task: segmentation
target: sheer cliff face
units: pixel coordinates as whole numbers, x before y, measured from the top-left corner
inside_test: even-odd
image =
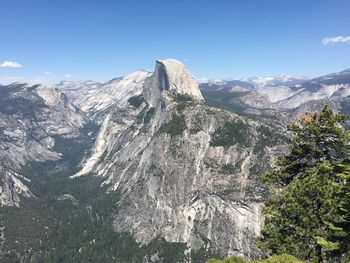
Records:
[[[180,62],[176,60],[172,59],[162,61],[157,61],[156,66],[154,79],[156,80],[157,84],[157,88],[162,91],[166,90],[170,91],[174,91],[176,93],[192,96],[191,97],[196,100],[204,100],[198,86],[197,82],[185,66]]]
[[[31,86],[23,84],[14,84],[7,86],[0,86],[0,205],[14,205],[19,206],[20,196],[29,197],[33,196],[26,185],[30,181],[19,173],[21,169],[28,161],[34,161],[57,160],[61,158],[59,152],[54,151],[55,141],[55,136],[74,137],[79,136],[79,129],[83,124],[84,119],[68,101],[66,96],[52,87],[46,86]]]
[[[154,107],[161,102],[161,97],[163,97],[163,102],[167,94],[172,94],[176,93],[190,96],[197,101],[202,101],[204,100],[198,86],[197,82],[185,66],[180,62],[176,60],[172,59],[167,59],[169,60],[157,61],[153,75],[145,81],[143,94],[149,104]]]
[[[131,97],[125,107],[116,104],[104,120],[91,155],[83,165],[81,170],[74,177],[95,173],[105,178],[104,183],[109,185],[111,191],[116,190],[122,192],[122,201],[118,203],[119,211],[114,220],[114,227],[116,231],[132,233],[138,241],[145,243],[160,235],[170,241],[187,243],[190,249],[196,250],[202,247],[211,246],[225,253],[242,255],[252,257],[260,254],[254,242],[259,233],[263,221],[261,213],[262,205],[260,201],[264,190],[259,184],[258,171],[268,167],[275,145],[264,145],[265,131],[270,129],[255,122],[226,111],[207,106],[194,79],[182,63],[174,60],[157,61],[154,73],[146,79],[140,96]]]

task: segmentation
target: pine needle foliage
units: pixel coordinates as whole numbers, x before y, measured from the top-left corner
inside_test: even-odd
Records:
[[[349,211],[349,189],[346,183],[347,177],[349,150],[349,132],[343,128],[345,116],[335,113],[326,105],[321,111],[307,113],[301,116],[298,121],[288,125],[288,130],[293,136],[292,142],[289,146],[289,153],[279,158],[276,164],[276,169],[269,173],[265,174],[264,179],[270,185],[271,196],[266,204],[265,213],[265,225],[259,242],[261,247],[270,253],[277,254],[288,253],[309,261],[325,262],[348,249],[344,242],[348,242],[345,226]]]

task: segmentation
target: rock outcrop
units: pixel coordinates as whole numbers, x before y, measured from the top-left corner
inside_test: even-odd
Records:
[[[166,60],[156,62],[155,74],[155,78],[157,81],[157,88],[161,90],[161,91],[166,90],[172,91],[179,94],[189,95],[196,100],[204,100],[198,86],[197,82],[192,75],[188,70],[185,65],[178,61],[173,59],[168,59]]]
[[[274,145],[265,145],[261,141],[266,135],[258,129],[270,129],[256,122],[223,110],[206,106],[197,84],[183,64],[172,59],[156,63],[155,72],[146,80],[141,95],[129,98],[127,107],[116,104],[104,120],[92,153],[75,177],[93,173],[104,178],[104,183],[112,191],[119,191],[123,197],[119,205],[119,212],[115,216],[114,226],[116,231],[132,233],[139,242],[147,243],[158,236],[162,236],[172,242],[186,242],[190,251],[211,247],[225,253],[255,257],[260,253],[255,243],[255,238],[259,235],[263,220],[261,212],[263,188],[259,182],[259,171],[267,166],[272,155],[270,150]]]

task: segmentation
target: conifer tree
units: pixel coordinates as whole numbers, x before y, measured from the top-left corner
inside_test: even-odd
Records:
[[[337,194],[335,198],[339,198],[339,202],[338,211],[340,218],[336,218],[339,220],[334,220],[333,223],[337,228],[341,230],[335,238],[340,244],[340,253],[344,258],[344,262],[350,262],[350,162],[348,161],[343,163],[338,166],[339,172],[339,177],[343,180],[340,184],[340,189]]]
[[[341,241],[336,238],[344,229],[335,225],[334,222],[341,222],[343,217],[339,211],[340,198],[337,197],[338,193],[342,193],[344,180],[339,170],[339,164],[346,162],[349,152],[349,132],[343,128],[344,116],[335,113],[327,105],[319,112],[311,112],[301,116],[297,122],[288,125],[289,132],[294,135],[289,149],[289,153],[279,158],[277,162],[277,168],[272,172],[265,175],[265,179],[271,187],[272,194],[266,205],[265,211],[266,219],[260,242],[262,248],[268,249],[271,253],[289,253],[305,259],[315,259],[319,262],[327,262],[328,257],[341,248]]]

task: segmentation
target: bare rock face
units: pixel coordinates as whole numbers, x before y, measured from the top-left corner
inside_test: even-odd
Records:
[[[3,183],[2,187],[0,187],[0,202],[2,205],[13,206],[19,206],[20,198],[20,196],[29,198],[30,197],[34,197],[33,195],[28,188],[21,180],[25,182],[29,182],[30,181],[26,178],[10,170],[4,171],[4,170],[1,166],[1,173],[5,175],[4,176],[2,183]]]
[[[142,89],[146,80],[152,73],[144,70],[138,70],[124,77],[114,79],[106,83],[101,83],[89,81],[85,82],[62,82],[57,85],[57,88],[61,90],[68,95],[73,105],[74,105],[80,109],[97,122],[102,123],[103,119],[113,105],[117,104],[121,107],[125,106],[128,100],[132,96],[139,95],[142,91]]]
[[[167,241],[178,242],[186,242],[189,248],[188,253],[192,250],[211,247],[227,254],[243,255],[247,257],[256,257],[260,253],[255,243],[263,222],[262,213],[262,197],[264,189],[259,182],[259,171],[268,166],[273,154],[273,146],[263,141],[269,128],[251,120],[223,110],[206,106],[197,84],[186,68],[179,62],[171,59],[156,63],[155,72],[146,80],[141,95],[128,99],[128,105],[121,107],[116,105],[104,120],[91,155],[74,177],[95,173],[105,179],[104,184],[109,185],[110,191],[120,191],[123,197],[119,204],[119,211],[114,220],[115,231],[132,233],[139,242],[147,243],[158,236],[163,236]]]
[[[188,70],[185,65],[178,61],[173,59],[168,59],[166,60],[156,62],[156,67],[155,72],[156,78],[159,82],[158,87],[161,91],[165,90],[169,90],[179,94],[189,95],[197,100],[204,100],[198,86],[197,82],[192,75]]]
[[[0,205],[19,206],[20,196],[27,197],[33,196],[27,187],[28,179],[20,174],[21,169],[28,161],[36,161],[57,160],[61,158],[60,153],[54,150],[55,140],[55,136],[60,136],[73,138],[79,136],[79,129],[84,125],[84,118],[68,101],[66,96],[53,87],[40,85],[32,86],[25,84],[14,84],[7,86],[0,86],[0,192]]]
[[[168,59],[161,61],[156,61],[156,64],[154,72],[145,82],[143,86],[143,94],[148,103],[153,107],[157,107],[157,106],[161,101],[161,97],[163,97],[163,103],[168,94],[180,94],[189,96],[193,99],[199,101],[204,101],[203,97],[199,89],[199,87],[196,81],[192,75],[188,70],[185,65],[178,61],[173,59]]]

